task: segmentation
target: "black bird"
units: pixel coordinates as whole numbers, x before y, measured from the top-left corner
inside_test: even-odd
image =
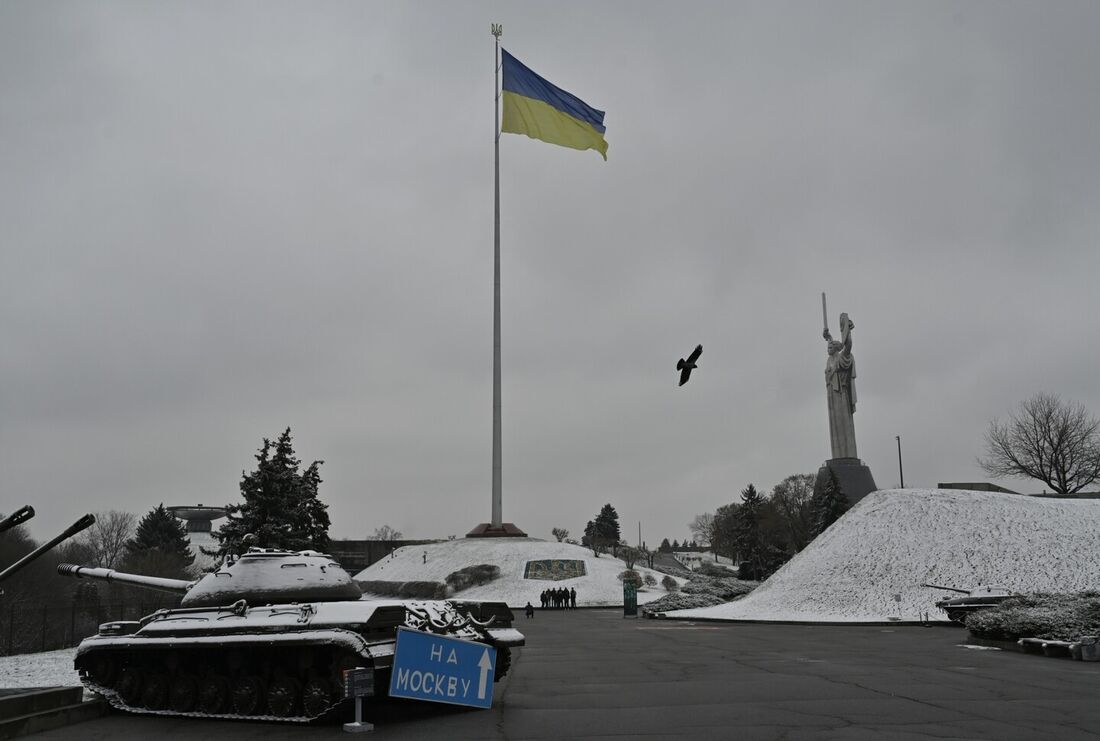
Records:
[[[682,358],[679,360],[676,367],[680,372],[680,378],[679,385],[682,386],[689,380],[692,369],[697,367],[696,363],[702,352],[702,346],[700,343],[686,360]]]

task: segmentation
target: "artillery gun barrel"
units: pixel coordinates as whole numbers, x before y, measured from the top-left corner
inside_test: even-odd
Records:
[[[184,594],[193,586],[194,582],[182,580],[127,573],[105,568],[87,567],[63,563],[57,567],[58,574],[78,578],[88,578],[101,581],[124,583],[155,590],[179,594]]]
[[[970,594],[970,590],[968,590],[927,583],[924,583],[919,586],[955,592],[963,594]]]
[[[32,506],[27,505],[9,515],[0,522],[0,533],[1,533],[25,522],[35,516],[35,511]]]
[[[36,549],[0,573],[0,583],[4,580],[64,540],[71,537],[89,527],[96,521],[93,514],[86,514],[62,533]]]

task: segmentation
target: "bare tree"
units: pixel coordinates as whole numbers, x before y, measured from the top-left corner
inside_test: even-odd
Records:
[[[556,538],[558,542],[562,542],[569,536],[569,531],[566,529],[558,527],[554,527],[551,532]]]
[[[385,541],[391,541],[400,540],[403,534],[386,524],[379,528],[376,528],[370,540]]]
[[[1044,482],[1057,494],[1074,494],[1100,479],[1100,420],[1091,416],[1082,404],[1064,402],[1055,395],[1040,393],[1023,402],[1007,421],[993,420],[986,434],[986,456],[978,460],[979,465],[992,477],[1026,477]]]
[[[633,570],[637,560],[643,556],[642,551],[638,548],[630,546],[619,547],[617,556],[623,560],[628,570]]]
[[[126,545],[135,533],[137,519],[133,513],[112,510],[96,513],[95,523],[76,538],[75,542],[83,546],[96,566],[106,568],[115,568],[121,561],[126,551]]]
[[[792,554],[801,551],[813,537],[813,517],[811,503],[815,478],[815,474],[796,474],[787,477],[774,487],[770,500],[785,536],[788,549]]]
[[[714,515],[711,513],[705,513],[695,516],[691,523],[689,523],[689,529],[692,535],[694,541],[701,545],[707,545],[711,544],[714,533]]]

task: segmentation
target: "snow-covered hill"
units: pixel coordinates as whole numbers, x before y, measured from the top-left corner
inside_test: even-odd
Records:
[[[931,620],[947,620],[933,604],[951,593],[919,586],[926,582],[963,588],[981,584],[1000,586],[1019,591],[1067,592],[1100,588],[1100,500],[1055,499],[976,491],[903,489],[876,492],[866,497],[757,589],[742,600],[713,607],[670,613],[670,617],[729,619],[861,622],[920,619],[925,612]]]
[[[524,537],[520,538],[465,538],[418,546],[406,546],[354,576],[358,582],[383,581],[397,582],[420,581],[444,582],[447,575],[464,567],[491,563],[501,569],[501,577],[488,584],[469,588],[458,593],[457,598],[503,601],[513,608],[523,606],[529,601],[536,607],[540,605],[539,595],[544,589],[561,587],[576,589],[578,606],[622,606],[623,588],[618,576],[625,568],[624,562],[607,554],[596,558],[590,549],[575,545]],[[528,561],[582,561],[586,575],[562,580],[525,578]],[[664,574],[635,565],[641,575],[652,574],[659,584],[638,592],[639,605],[667,594],[660,586]]]

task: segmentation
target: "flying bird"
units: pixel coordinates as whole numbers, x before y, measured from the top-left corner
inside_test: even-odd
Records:
[[[691,371],[697,367],[696,363],[702,352],[702,346],[700,343],[693,351],[686,360],[682,358],[679,360],[676,367],[680,372],[680,377],[679,386],[684,385],[690,378]]]

